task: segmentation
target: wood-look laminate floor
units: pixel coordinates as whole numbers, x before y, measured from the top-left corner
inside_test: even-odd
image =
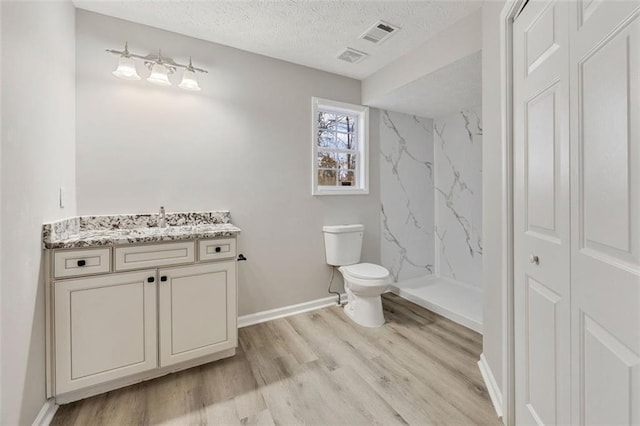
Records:
[[[387,324],[377,330],[359,327],[348,319],[339,307],[327,308],[240,329],[238,354],[234,357],[59,407],[51,425],[209,424],[214,425],[301,425],[393,425],[398,424],[501,425],[492,406],[476,363],[481,351],[481,335],[396,296],[388,294],[382,297]]]

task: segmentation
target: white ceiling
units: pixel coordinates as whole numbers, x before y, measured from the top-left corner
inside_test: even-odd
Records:
[[[390,92],[371,105],[380,108],[415,115],[432,118],[443,117],[462,108],[475,106],[482,104],[482,60],[481,51],[454,62],[406,85]]]
[[[75,5],[79,8],[159,28],[311,67],[359,79],[364,78],[412,50],[440,31],[483,6],[481,0],[403,1],[333,0],[273,0],[233,0],[194,1],[190,0],[158,1],[109,1],[75,0]],[[400,31],[379,46],[358,37],[380,19],[400,27]],[[341,61],[336,58],[347,46],[369,53],[368,57],[355,65]]]

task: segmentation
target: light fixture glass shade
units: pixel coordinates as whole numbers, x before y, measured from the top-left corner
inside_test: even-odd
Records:
[[[152,68],[151,75],[146,79],[151,83],[164,86],[171,86],[172,84],[168,78],[168,69],[164,65],[160,64],[154,64]]]
[[[120,56],[117,69],[112,72],[113,75],[119,78],[126,80],[140,80],[141,78],[137,73],[135,62],[131,57]]]
[[[183,77],[179,87],[186,90],[195,91],[200,91],[201,89],[198,84],[198,83],[195,71],[187,69],[183,72]]]

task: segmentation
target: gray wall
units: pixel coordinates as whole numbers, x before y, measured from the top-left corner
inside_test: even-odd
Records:
[[[501,89],[500,38],[500,14],[505,2],[504,0],[486,1],[483,6],[483,67],[482,71],[483,85],[482,90],[484,95],[482,107],[483,125],[483,204],[483,233],[484,237],[483,256],[483,286],[484,290],[483,321],[483,352],[498,384],[503,387],[503,360],[502,345],[503,320],[502,316],[504,283],[502,273],[504,265],[502,261],[503,251],[503,237],[502,228],[505,218],[502,209],[502,178],[504,169],[502,149]]]
[[[75,142],[75,10],[71,2],[1,2],[2,76],[2,144],[1,183],[2,269],[0,279],[2,289],[1,348],[2,396],[0,414],[0,425],[31,424],[45,402],[45,380],[44,293],[41,241],[41,223],[75,214],[74,172]],[[67,207],[61,210],[58,205],[58,189],[61,185],[67,192]]]
[[[378,144],[377,132],[371,131],[370,195],[312,197],[311,192],[311,97],[315,96],[358,104],[360,100],[360,82],[355,80],[161,30],[84,11],[77,12],[77,172],[78,210],[80,214],[155,212],[163,204],[169,211],[230,209],[233,222],[243,229],[238,246],[250,261],[239,264],[239,310],[242,315],[326,297],[330,271],[325,262],[321,227],[326,224],[363,223],[366,228],[363,257],[365,261],[380,262],[380,240],[378,220],[379,199]],[[134,82],[123,81],[111,76],[118,59],[104,52],[104,48],[121,48],[126,39],[134,52],[152,52],[161,47],[166,55],[185,62],[191,54],[196,65],[210,70],[208,75],[199,75],[202,92],[193,94],[179,89],[156,87],[144,81]],[[371,114],[371,130],[378,128],[377,114]],[[140,66],[139,74],[147,76]]]

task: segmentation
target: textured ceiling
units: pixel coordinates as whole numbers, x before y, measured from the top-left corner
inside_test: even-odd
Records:
[[[401,1],[288,0],[272,1],[257,0],[195,1],[186,0],[162,1],[112,1],[74,0],[75,5],[79,8],[159,28],[311,67],[359,79],[363,79],[416,47],[438,32],[482,6],[481,0]],[[402,28],[382,45],[375,45],[358,37],[380,19]],[[369,57],[354,65],[341,61],[336,58],[347,46],[369,53]]]
[[[421,78],[390,92],[370,106],[431,118],[439,118],[464,108],[480,105],[482,101],[482,66],[481,51],[452,63]]]

